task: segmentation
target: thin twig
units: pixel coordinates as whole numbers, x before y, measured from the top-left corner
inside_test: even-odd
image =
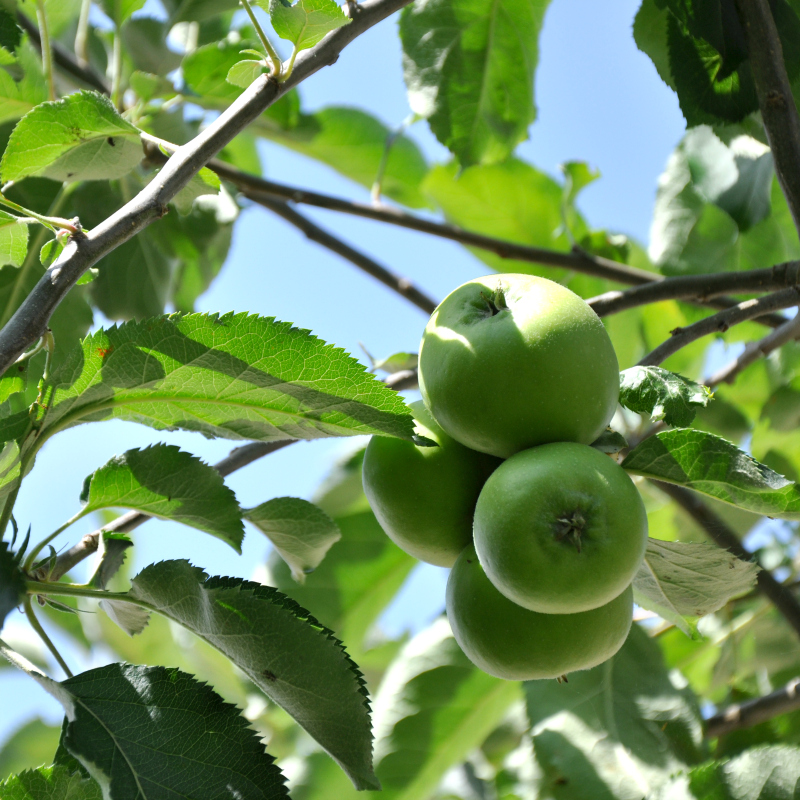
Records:
[[[149,520],[150,516],[141,512],[131,511],[121,516],[99,529],[86,535],[74,546],[57,557],[47,576],[49,581],[54,582],[58,580],[82,561],[98,550],[101,533],[125,533],[133,530]],[[227,456],[214,466],[218,473],[224,477],[267,455],[300,440],[284,440],[270,443],[255,442],[236,448]]]
[[[741,354],[727,365],[723,367],[705,381],[706,385],[713,387],[721,383],[732,383],[737,375],[761,357],[765,356],[784,344],[800,336],[800,312],[795,317],[789,320],[759,341],[749,343]]]
[[[782,714],[800,709],[800,678],[795,678],[782,688],[762,697],[739,704],[734,704],[711,717],[706,720],[704,734],[705,738],[715,738],[734,731],[754,726]]]
[[[426,295],[407,279],[395,274],[372,259],[321,228],[308,218],[296,211],[284,201],[272,199],[260,195],[251,199],[272,211],[304,233],[308,239],[338,254],[412,303],[430,316],[438,303]]]
[[[669,277],[621,291],[611,291],[586,300],[599,316],[604,317],[635,307],[665,300],[683,300],[692,299],[704,301],[717,296],[732,293],[768,292],[800,284],[800,261],[790,261],[769,268],[743,271]]]
[[[31,601],[30,596],[26,596],[23,604],[25,613],[31,626],[51,653],[68,678],[73,677],[73,674],[56,647],[40,623],[34,612]]]
[[[660,481],[651,481],[659,489],[670,497],[694,519],[717,545],[745,561],[753,561],[753,555],[745,549],[735,532],[729,528],[725,522],[712,511],[704,501],[693,492],[683,487]],[[790,589],[777,581],[769,571],[762,569],[758,572],[756,580],[760,590],[775,606],[800,638],[800,603]]]
[[[351,23],[329,34],[317,45],[299,56],[291,78],[280,85],[264,74],[258,78],[216,119],[194,139],[177,150],[159,174],[158,179],[151,182],[133,199],[87,234],[74,236],[54,265],[49,268],[0,333],[0,375],[4,372],[28,346],[42,336],[53,312],[86,270],[167,212],[167,204],[208,161],[285,92],[323,67],[335,62],[343,48],[366,30],[406,5],[411,0],[365,0],[358,15]]]
[[[755,299],[743,301],[732,308],[715,314],[688,326],[674,329],[671,333],[671,338],[665,341],[640,360],[639,366],[654,366],[660,364],[671,355],[699,338],[715,333],[724,332],[734,325],[753,319],[767,312],[788,308],[797,305],[800,301],[800,288],[793,287]],[[777,333],[786,327],[785,320],[783,325],[768,335],[766,339],[774,338]]]
[[[769,0],[736,0],[736,6],[744,31],[752,73],[764,126],[773,157],[776,173],[797,229],[800,234],[800,119],[786,70],[780,38],[770,8]]]

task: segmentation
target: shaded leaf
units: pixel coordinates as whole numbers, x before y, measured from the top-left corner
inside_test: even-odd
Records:
[[[56,237],[46,242],[40,250],[39,259],[43,267],[48,268],[57,260],[63,251],[65,244],[64,239],[60,237]]]
[[[800,792],[800,748],[783,745],[774,745],[765,747],[755,747],[729,760],[697,768],[690,773],[690,787],[697,800],[795,800]]]
[[[9,264],[17,267],[21,266],[27,254],[28,244],[28,224],[17,217],[0,210],[0,264]]]
[[[40,767],[34,770],[27,770],[18,775],[10,776],[0,787],[4,800],[102,800],[102,792],[99,784],[76,773],[61,765],[54,765],[49,767]]]
[[[61,181],[82,180],[106,180],[121,177],[135,167],[143,157],[138,130],[122,118],[107,98],[95,92],[79,91],[58,101],[42,103],[27,114],[14,128],[0,165],[3,180],[8,181],[36,175]]]
[[[671,13],[665,5],[657,0],[643,0],[634,20],[633,29],[633,36],[638,49],[650,57],[660,77],[670,88],[675,89],[670,66],[667,33],[668,18]]]
[[[107,15],[118,27],[124,22],[136,11],[142,8],[145,4],[145,0],[100,0],[100,4],[103,10]]]
[[[9,543],[0,540],[0,628],[1,630],[6,616],[21,603],[26,593],[26,582],[24,574],[19,566],[17,558],[11,550]]]
[[[622,434],[608,427],[591,445],[593,447],[609,455],[613,455],[628,447],[628,442]]]
[[[293,4],[288,0],[256,0],[270,15],[273,27],[278,36],[291,42],[297,52],[311,47],[319,42],[330,32],[346,25],[351,21],[333,0],[298,0]]]
[[[463,761],[472,750],[479,746],[505,715],[508,709],[520,696],[519,684],[492,677],[475,667],[463,653],[453,637],[446,619],[441,618],[406,644],[387,672],[375,700],[376,770],[387,797],[411,800],[430,796],[448,769]]]
[[[260,76],[265,68],[264,62],[259,60],[244,60],[238,62],[231,67],[225,79],[230,83],[241,88],[247,88],[256,78]]]
[[[695,619],[717,610],[733,598],[750,591],[755,583],[758,567],[755,563],[744,561],[715,545],[705,543],[666,542],[649,538],[644,560],[633,581],[635,603],[655,612],[664,619],[674,623],[688,635],[692,634]]]
[[[99,605],[113,622],[130,636],[140,634],[147,626],[150,620],[150,611],[139,606],[121,601],[105,599],[100,601]]]
[[[81,497],[83,516],[105,508],[121,507],[135,510],[148,515],[183,523],[207,532],[221,539],[240,553],[244,533],[241,512],[233,492],[226,486],[222,477],[215,469],[194,456],[171,445],[157,444],[144,449],[132,449],[114,458],[85,479]]]
[[[107,531],[102,531],[99,538],[97,554],[97,565],[93,574],[87,584],[95,588],[105,589],[108,583],[121,568],[125,560],[126,552],[134,544],[125,533],[111,533]]]
[[[479,163],[500,163],[510,156],[517,144],[527,138],[527,129],[535,118],[534,93],[534,74],[538,60],[538,39],[548,0],[500,0],[496,2],[481,0],[425,0],[406,7],[401,15],[400,32],[403,49],[404,74],[411,108],[418,115],[428,119],[431,129],[439,141],[451,150],[464,168]]]
[[[357,788],[378,788],[372,769],[372,739],[367,692],[360,672],[338,639],[295,602],[273,588],[235,578],[210,577],[187,561],[169,561],[149,566],[132,580],[131,597],[145,601],[166,617],[186,627],[226,655],[269,697],[283,708],[323,746],[348,774]]]
[[[291,568],[293,578],[300,583],[305,582],[305,576],[319,566],[331,546],[341,539],[341,533],[335,522],[317,506],[299,498],[283,497],[273,499],[244,512],[244,517],[269,538],[281,556]]]
[[[209,169],[204,167],[196,173],[186,186],[171,200],[180,214],[184,216],[188,215],[191,211],[195,200],[201,196],[214,195],[219,193],[221,186],[218,176]]]
[[[620,404],[629,409],[638,413],[649,414],[654,421],[663,420],[668,426],[686,426],[691,423],[698,408],[706,407],[714,395],[709,388],[677,374],[658,367],[645,367],[637,366],[623,371],[620,375]]]
[[[63,705],[67,716],[60,741],[64,749],[82,765],[103,789],[103,796],[123,800],[155,800],[169,795],[204,800],[212,797],[237,796],[267,800],[288,796],[282,774],[265,751],[258,735],[234,706],[226,703],[209,687],[175,668],[112,664],[88,671],[58,683],[40,673],[35,667],[0,643],[0,652],[16,666],[26,672]]]
[[[787,519],[800,519],[800,491],[795,483],[774,472],[748,455],[726,440],[707,432],[689,429],[678,429],[651,435],[631,451],[622,463],[623,469],[650,478],[684,486],[756,513]]]
[[[568,684],[551,681],[532,681],[523,683],[532,730],[535,757],[543,773],[540,786],[550,787],[556,778],[564,785],[564,798],[643,798],[667,780],[671,772],[699,761],[702,756],[702,729],[700,713],[693,693],[683,685],[679,676],[671,676],[665,667],[659,647],[635,623],[624,646],[613,658],[590,670],[570,674]]]
[[[167,38],[169,31],[168,25],[163,21],[149,17],[140,16],[129,20],[122,26],[121,35],[126,53],[131,59],[135,68],[143,73],[150,73],[157,76],[166,75],[179,67],[181,62],[181,56],[170,49],[167,44]]]

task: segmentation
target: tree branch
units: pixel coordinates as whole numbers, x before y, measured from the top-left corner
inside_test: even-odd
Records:
[[[763,122],[774,160],[776,174],[792,214],[796,228],[800,234],[800,119],[786,71],[781,43],[769,5],[769,0],[736,0],[736,8],[745,33],[749,58]]]
[[[638,366],[654,366],[660,364],[671,355],[692,342],[707,335],[728,330],[732,326],[760,316],[766,312],[787,308],[797,305],[800,301],[800,288],[793,287],[755,299],[746,300],[729,309],[710,316],[686,327],[673,329],[672,336],[640,360]],[[766,339],[774,338],[775,334],[785,329],[786,323],[785,318],[782,326],[773,331]]]
[[[769,268],[745,271],[669,277],[621,291],[613,291],[591,298],[587,302],[599,316],[604,317],[646,304],[667,300],[681,300],[694,299],[702,301],[729,293],[765,292],[795,286],[800,282],[800,261],[790,261]]]
[[[297,59],[291,79],[280,85],[266,75],[257,78],[213,123],[190,142],[177,150],[155,179],[127,204],[87,234],[74,237],[56,263],[49,268],[0,333],[0,374],[4,372],[28,346],[43,334],[52,313],[85,271],[110,252],[166,213],[168,203],[215,154],[289,89],[318,70],[336,61],[342,49],[360,34],[407,4],[411,0],[366,0],[351,23],[331,33],[315,47],[302,53]]]
[[[658,481],[651,481],[660,490],[671,498],[691,516],[717,545],[745,561],[753,561],[753,556],[744,547],[734,531],[719,517],[692,491],[676,485]],[[789,588],[777,581],[769,571],[762,569],[757,573],[757,584],[760,590],[775,606],[800,638],[800,603]]]
[[[706,385],[713,387],[721,383],[732,383],[736,376],[758,359],[765,356],[782,345],[800,336],[800,312],[795,317],[789,320],[759,341],[749,343],[740,356],[718,371],[705,381]]]
[[[800,678],[795,678],[782,688],[762,697],[744,703],[732,705],[706,720],[704,734],[705,738],[715,738],[734,731],[754,726],[779,715],[800,709]]]
[[[296,211],[287,202],[268,198],[263,195],[252,197],[245,192],[245,196],[276,214],[304,233],[307,238],[341,256],[415,305],[430,316],[438,303],[422,292],[407,279],[395,274],[367,256],[326,231],[307,218]]]

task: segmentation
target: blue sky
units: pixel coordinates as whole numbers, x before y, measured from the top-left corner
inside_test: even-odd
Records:
[[[602,171],[602,178],[583,191],[579,205],[592,225],[626,233],[646,244],[658,176],[685,127],[674,94],[660,81],[650,60],[636,49],[630,30],[639,1],[554,0],[545,19],[536,84],[539,117],[517,155],[557,177],[559,162],[583,159]],[[247,209],[239,220],[229,261],[213,288],[198,302],[198,311],[252,311],[296,323],[361,358],[360,341],[378,358],[402,350],[415,352],[426,318],[421,312],[348,264],[308,242],[284,222],[259,209]],[[226,455],[234,443],[208,440],[191,434],[162,434],[128,423],[103,423],[72,429],[46,445],[23,489],[14,515],[25,528],[31,523],[36,541],[75,513],[83,478],[118,452],[160,441],[175,443],[212,463]],[[307,110],[337,103],[364,107],[394,127],[408,116],[395,20],[387,20],[351,45],[335,65],[316,74],[300,88]],[[460,246],[381,224],[312,209],[301,210],[398,273],[409,277],[437,299],[465,281],[487,269]],[[290,495],[310,498],[335,459],[357,445],[350,439],[295,444],[253,465],[228,479],[243,505],[252,506],[276,496]],[[150,522],[135,533],[135,568],[166,558],[186,558],[216,573],[249,577],[268,552],[267,541],[251,528],[241,557],[214,538],[168,523]],[[268,143],[261,150],[266,175],[272,179],[364,201],[368,193],[325,167]],[[390,633],[419,626],[442,610],[444,599],[445,570],[425,566],[412,574],[411,582],[382,620]],[[1,669],[0,686],[4,712],[0,717],[0,742],[27,718],[39,714],[56,723],[62,711],[32,680],[9,669]],[[430,161],[447,161],[447,154],[421,122],[409,130]],[[73,543],[98,524],[90,518],[56,542],[56,547]],[[22,632],[21,614],[9,617],[8,630]]]

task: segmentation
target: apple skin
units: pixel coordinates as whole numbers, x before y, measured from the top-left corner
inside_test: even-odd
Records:
[[[583,444],[557,442],[526,450],[505,461],[486,482],[479,497],[474,516],[474,539],[479,559],[487,575],[500,592],[520,606],[545,614],[570,614],[598,608],[620,594],[632,580],[642,562],[647,542],[647,516],[641,497],[627,473],[611,457]]]
[[[384,531],[401,549],[420,560],[440,566],[450,567],[466,545],[472,542],[472,517],[479,493],[487,478],[501,461],[485,454],[470,450],[449,437],[435,422],[421,401],[410,404],[418,433],[438,443],[439,447],[419,447],[410,442],[391,437],[373,436],[366,449],[363,465],[363,487],[370,505]]]
[[[456,640],[469,659],[482,670],[493,676],[508,680],[527,680],[557,678],[568,673],[591,668],[605,661],[617,652],[627,637],[632,622],[633,600],[632,586],[625,588],[620,595],[599,608],[575,614],[541,614],[518,606],[501,594],[489,580],[479,562],[474,547],[469,546],[462,552],[450,573],[446,594],[447,615]]]
[[[543,278],[518,274],[503,274],[474,279],[451,292],[434,311],[424,331],[419,356],[419,384],[426,405],[443,430],[469,448],[505,458],[527,448],[553,441],[573,441],[590,445],[606,428],[617,407],[619,388],[619,368],[614,349],[600,319],[582,299],[565,287]]]

